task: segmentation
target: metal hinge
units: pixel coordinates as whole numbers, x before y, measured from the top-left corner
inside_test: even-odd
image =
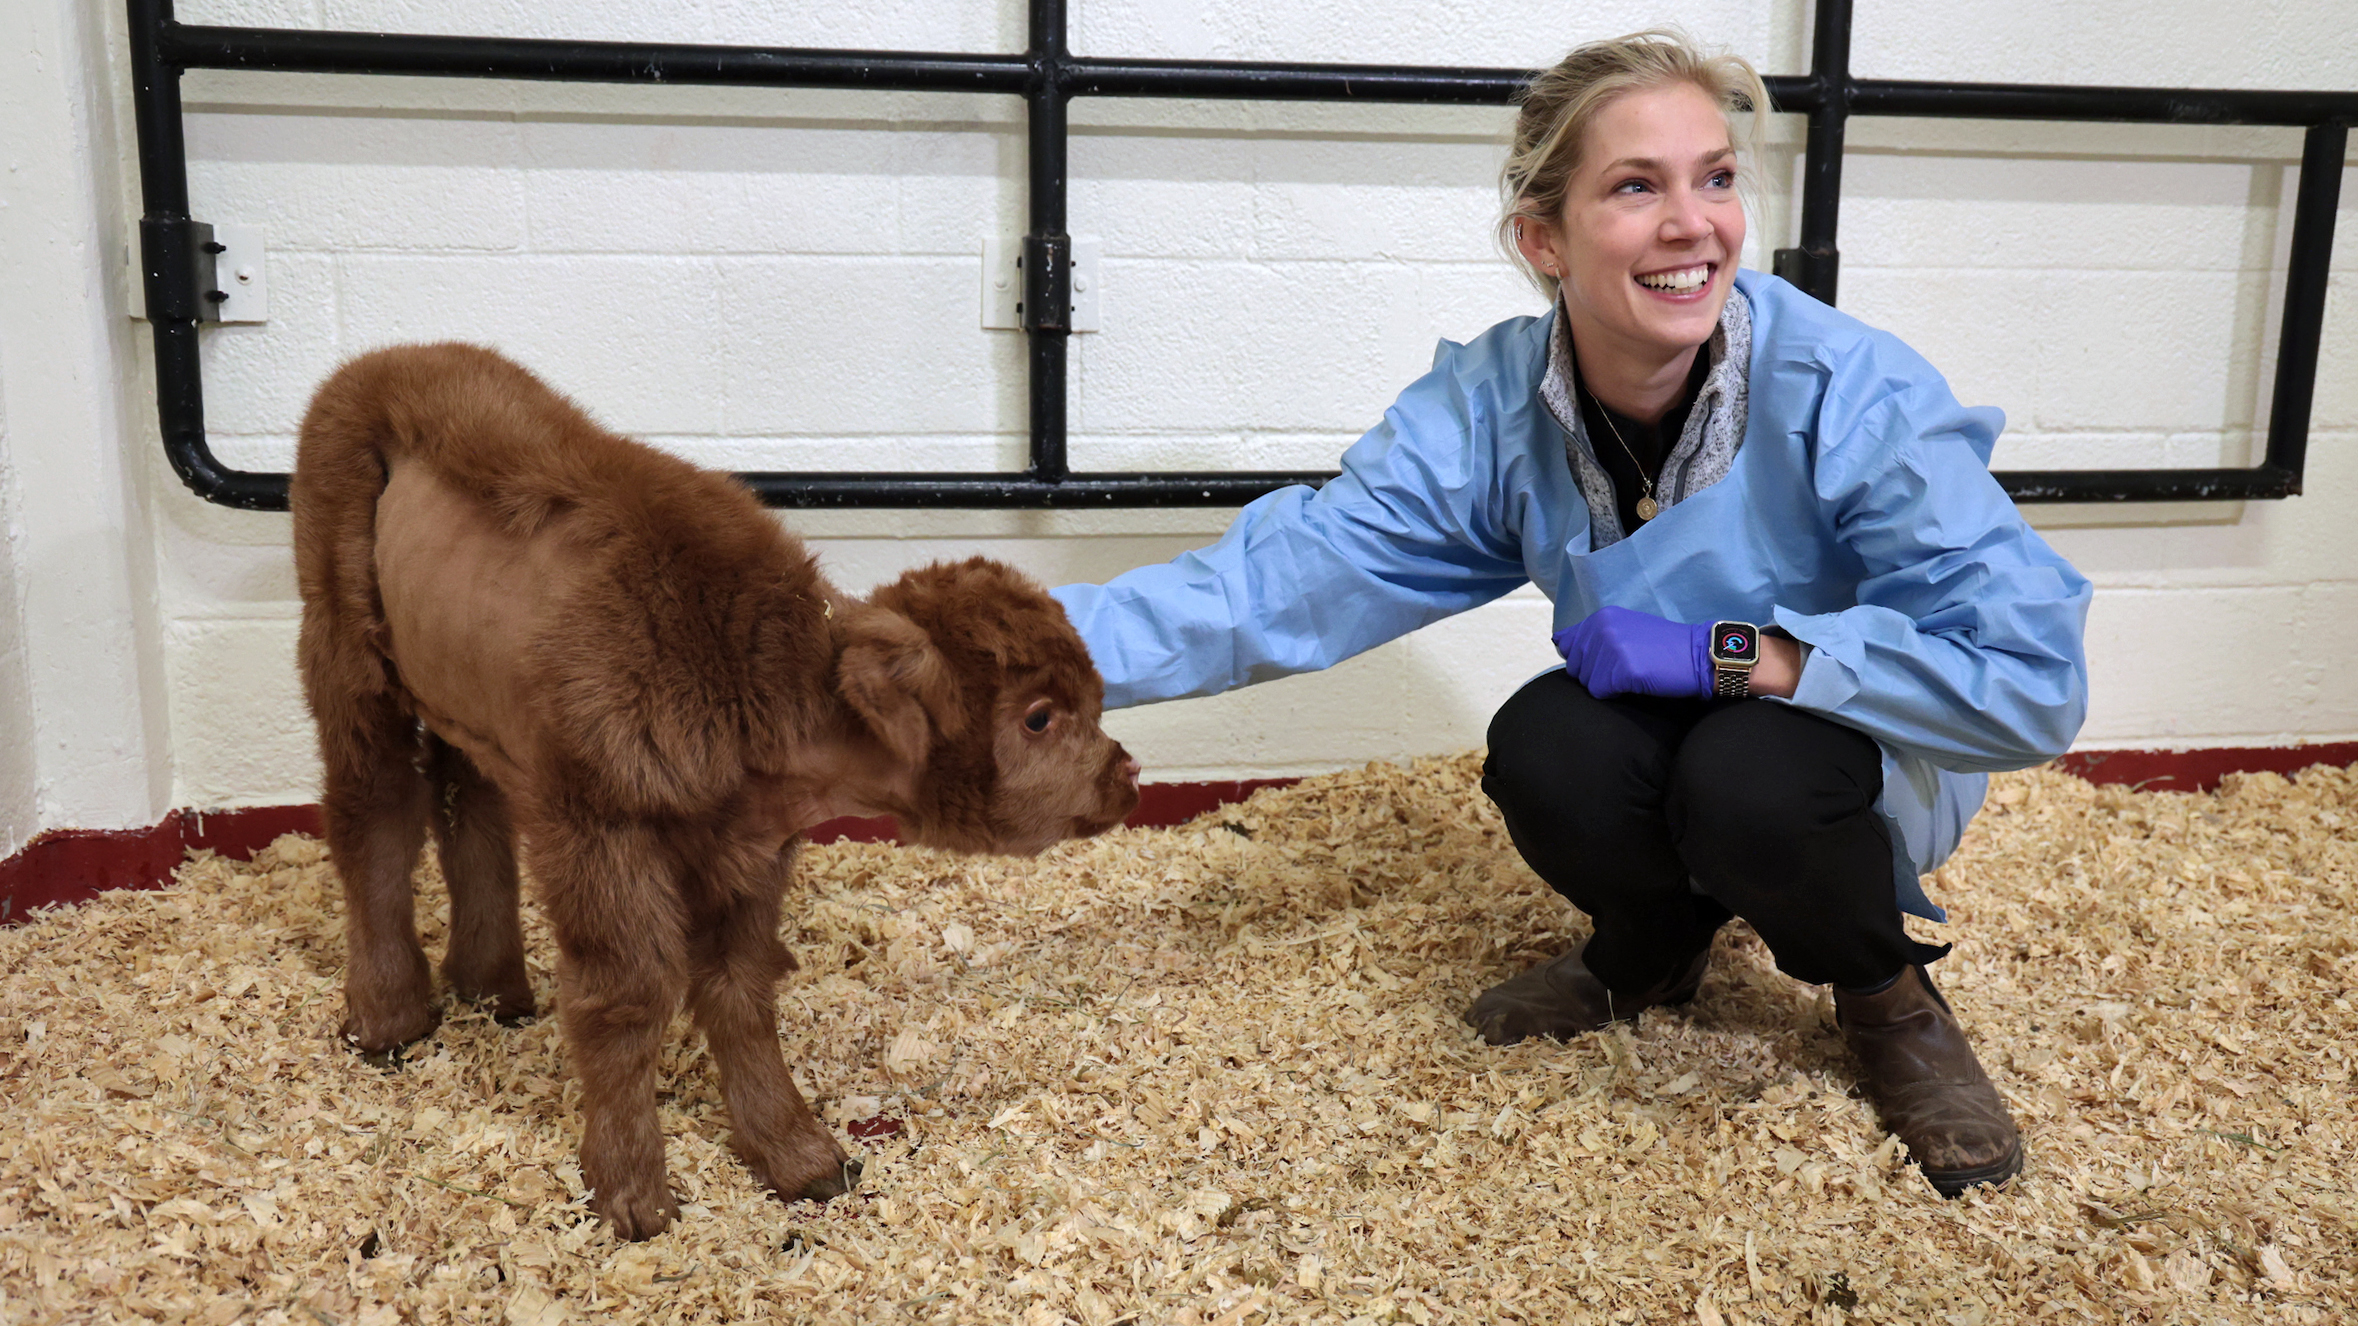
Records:
[[[185,222],[142,222],[142,249],[126,254],[131,317],[147,319],[149,275],[142,263],[142,253],[169,245],[184,246],[193,277],[185,300],[170,300],[172,312],[199,322],[258,323],[267,320],[268,288],[264,248],[258,226]]]
[[[1056,318],[1038,319],[1027,316],[1034,275],[1024,266],[1027,242],[1038,248],[1041,242],[1024,236],[1012,236],[984,241],[982,264],[982,326],[987,329],[1025,329],[1037,323],[1056,324]],[[1067,303],[1064,329],[1072,333],[1097,332],[1101,326],[1100,240],[1093,236],[1077,236],[1049,256],[1064,256]],[[1044,270],[1038,276],[1054,282],[1056,273]]]

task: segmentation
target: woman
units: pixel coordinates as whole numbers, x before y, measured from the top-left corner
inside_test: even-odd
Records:
[[[1322,667],[1533,580],[1552,598],[1564,666],[1526,684],[1493,719],[1484,783],[1530,867],[1594,920],[1587,944],[1481,994],[1465,1017],[1492,1044],[1590,1031],[1696,994],[1718,926],[1742,916],[1795,979],[1834,986],[1839,1021],[1884,1120],[1943,1194],[2010,1180],[2021,1168],[2020,1135],[1924,967],[1944,953],[1904,934],[1901,910],[1943,920],[1916,883],[1953,849],[1993,770],[2033,765],[2065,750],[2084,716],[2086,582],[2027,527],[1985,468],[2003,416],[1958,404],[1937,372],[1906,347],[1769,277],[1736,271],[1746,225],[1728,113],[1766,104],[1759,77],[1737,57],[1706,58],[1673,33],[1651,32],[1581,47],[1531,85],[1504,173],[1504,234],[1554,307],[1442,349],[1320,491],[1292,487],[1253,502],[1215,546],[1096,585],[1057,591],[1106,676],[1108,707],[1197,695]]]

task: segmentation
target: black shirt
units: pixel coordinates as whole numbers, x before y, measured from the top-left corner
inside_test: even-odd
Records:
[[[1654,426],[1641,423],[1608,409],[1589,392],[1580,378],[1576,353],[1572,357],[1572,384],[1593,453],[1611,482],[1624,537],[1635,533],[1645,522],[1639,519],[1635,505],[1647,492],[1647,480],[1656,484],[1655,500],[1660,504],[1663,495],[1658,491],[1662,467],[1678,441],[1711,367],[1708,343],[1698,348],[1680,400]]]

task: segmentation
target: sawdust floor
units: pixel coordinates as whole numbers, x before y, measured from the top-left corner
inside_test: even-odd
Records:
[[[2344,1322],[2358,1319],[2358,1116],[2350,1083],[2358,988],[2358,768],[2234,778],[2220,795],[2135,794],[2046,772],[2007,776],[1938,886],[1959,949],[1938,971],[2026,1129],[2030,1164],[2012,1192],[1939,1201],[1858,1101],[1825,998],[1775,973],[1754,937],[1733,926],[1693,1008],[1571,1043],[1485,1048],[1456,1019],[1472,992],[1576,941],[1582,923],[1518,865],[1465,757],[1316,778],[1169,831],[1125,831],[1024,862],[850,845],[811,850],[780,1022],[809,1094],[868,1157],[862,1192],[824,1207],[766,1199],[725,1149],[728,1126],[701,1048],[682,1032],[664,1066],[664,1122],[683,1219],[649,1244],[619,1245],[587,1215],[573,1155],[579,1122],[552,1020],[506,1030],[462,1008],[396,1073],[370,1067],[334,1043],[341,959],[333,876],[316,842],[287,837],[249,864],[197,858],[164,893],[122,894],[0,934],[0,1319],[305,1323],[651,1321],[1386,1322]],[[535,928],[536,980],[549,998],[548,938]]]

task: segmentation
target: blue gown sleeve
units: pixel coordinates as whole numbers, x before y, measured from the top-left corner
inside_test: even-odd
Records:
[[[1986,468],[2004,417],[1995,409],[1962,407],[1937,372],[1892,340],[1835,374],[1820,410],[1815,486],[1836,538],[1864,565],[1854,607],[1810,616],[1778,607],[1776,622],[1813,648],[1791,703],[1847,724],[1942,768],[1966,773],[2033,766],[2067,751],[2086,714],[2088,680],[2083,639],[2091,585],[2028,526]]]
[[[1498,402],[1458,371],[1466,348],[1445,346],[1434,369],[1403,392],[1378,424],[1345,452],[1339,476],[1318,490],[1299,485],[1265,495],[1245,508],[1218,542],[1165,563],[1132,570],[1103,585],[1071,584],[1054,590],[1105,678],[1108,709],[1210,694],[1291,674],[1322,669],[1422,626],[1506,594],[1527,578],[1519,547],[1501,527],[1508,506],[1492,441]]]

